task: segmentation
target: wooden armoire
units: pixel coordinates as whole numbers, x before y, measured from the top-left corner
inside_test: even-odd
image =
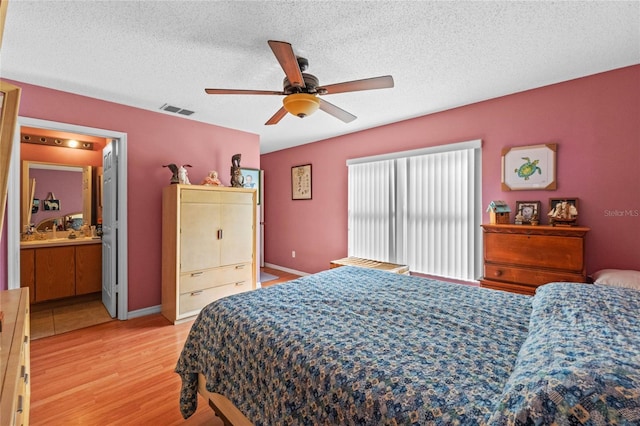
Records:
[[[195,185],[184,185],[176,184],[163,188],[162,215],[162,314],[173,323],[195,316],[209,303],[226,296],[256,289],[256,191],[251,189]]]

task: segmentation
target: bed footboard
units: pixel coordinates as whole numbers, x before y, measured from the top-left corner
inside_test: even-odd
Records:
[[[198,376],[198,393],[208,400],[209,405],[217,416],[222,420],[225,426],[254,426],[229,399],[220,394],[207,391],[206,386],[206,378],[200,373]]]

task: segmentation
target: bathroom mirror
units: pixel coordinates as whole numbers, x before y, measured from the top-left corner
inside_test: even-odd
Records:
[[[72,224],[76,227],[83,222],[93,224],[92,210],[93,190],[93,171],[91,166],[82,166],[30,161],[22,161],[22,230],[26,226],[33,223],[40,231],[46,228],[51,229],[54,222],[66,227]]]

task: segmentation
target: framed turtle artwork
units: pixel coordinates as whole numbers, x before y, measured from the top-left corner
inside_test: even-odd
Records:
[[[556,158],[557,144],[543,144],[537,145],[503,148],[502,153],[502,191],[523,190],[554,190],[557,188],[556,179]]]

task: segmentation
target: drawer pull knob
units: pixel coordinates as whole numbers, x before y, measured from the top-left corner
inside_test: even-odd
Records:
[[[195,291],[190,293],[190,296],[198,296],[202,294],[204,292],[201,290],[197,291]]]
[[[240,281],[242,282],[237,282],[236,281],[235,286],[241,286],[243,285],[245,281]]]
[[[495,272],[495,276],[499,277],[500,276],[502,275],[502,271],[500,270],[496,270]]]
[[[234,267],[236,268],[234,269],[244,269],[245,265],[238,265]]]
[[[191,273],[191,277],[197,277],[202,275],[204,273],[202,272],[194,272],[196,273]]]

